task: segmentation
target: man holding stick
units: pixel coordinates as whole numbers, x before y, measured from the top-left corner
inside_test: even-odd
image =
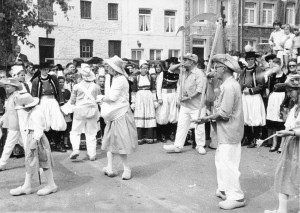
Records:
[[[225,200],[219,203],[219,207],[223,209],[232,209],[245,206],[244,194],[241,189],[239,179],[240,174],[239,170],[239,166],[241,155],[241,140],[243,136],[244,129],[243,127],[244,121],[243,117],[242,96],[240,86],[233,76],[233,72],[240,73],[241,71],[239,65],[235,59],[228,55],[222,54],[216,54],[212,60],[216,63],[215,67],[216,71],[215,77],[222,81],[220,88],[220,93],[215,101],[216,112],[213,114],[202,118],[195,122],[202,124],[214,120],[216,121],[216,129],[218,145],[215,157],[215,162],[217,173],[218,188],[215,195]]]
[[[188,53],[183,57],[183,63],[170,67],[170,72],[178,72],[180,67],[180,66],[184,66],[186,71],[182,72],[180,84],[184,84],[179,87],[183,90],[179,92],[180,110],[178,119],[178,123],[175,141],[174,145],[164,145],[163,147],[166,151],[171,152],[181,152],[184,145],[189,128],[191,123],[191,119],[197,119],[200,106],[201,106],[201,99],[203,88],[206,83],[206,76],[204,72],[197,67],[198,59],[197,55]],[[206,154],[206,150],[204,149],[205,143],[205,129],[204,124],[195,126],[196,137],[196,141],[197,145],[196,149],[199,154]],[[204,107],[203,112],[206,111]],[[183,69],[183,67],[180,68]]]

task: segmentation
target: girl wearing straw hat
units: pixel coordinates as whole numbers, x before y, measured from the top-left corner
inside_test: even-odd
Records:
[[[124,171],[121,179],[127,180],[131,178],[131,170],[127,162],[127,155],[132,153],[137,146],[137,131],[132,111],[129,106],[129,84],[127,79],[127,75],[124,69],[125,63],[122,59],[117,56],[113,56],[115,57],[105,60],[109,66],[109,74],[113,75],[110,91],[104,95],[97,96],[97,100],[102,103],[101,108],[101,116],[105,119],[106,123],[102,144],[102,149],[107,151],[108,164],[103,169],[104,174],[111,177],[118,175],[113,170],[113,158],[115,154],[119,154],[123,163]]]

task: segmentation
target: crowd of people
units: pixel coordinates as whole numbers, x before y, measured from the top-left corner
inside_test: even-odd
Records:
[[[245,199],[239,183],[239,164],[241,156],[241,146],[252,148],[257,147],[257,141],[273,136],[263,144],[273,152],[282,153],[276,174],[276,188],[279,195],[279,208],[277,212],[286,212],[287,198],[293,195],[299,195],[299,138],[300,68],[300,39],[299,30],[294,30],[295,34],[291,33],[291,27],[287,24],[282,27],[280,22],[274,21],[274,31],[270,37],[270,51],[263,54],[256,53],[252,46],[246,45],[244,53],[219,54],[212,56],[213,65],[211,70],[206,70],[208,62],[194,54],[188,53],[182,58],[172,57],[164,61],[150,61],[140,60],[138,64],[130,60],[116,56],[105,60],[95,57],[86,61],[75,59],[65,66],[48,64],[34,65],[21,53],[18,44],[8,61],[11,68],[8,72],[4,70],[0,70],[0,112],[1,142],[3,150],[0,162],[0,170],[4,171],[16,144],[24,147],[26,172],[24,185],[10,191],[11,195],[32,194],[31,182],[32,176],[37,167],[43,168],[48,182],[46,186],[38,191],[39,196],[57,192],[57,186],[54,181],[52,171],[53,159],[50,151],[66,152],[68,148],[73,150],[69,158],[73,160],[80,156],[81,141],[85,141],[87,152],[85,159],[95,161],[97,142],[101,143],[101,148],[107,152],[107,165],[102,172],[111,178],[117,175],[113,168],[113,159],[116,154],[120,155],[124,168],[122,179],[126,180],[131,179],[131,170],[127,160],[127,155],[132,153],[138,145],[149,144],[171,140],[174,144],[162,146],[165,151],[179,153],[185,145],[189,145],[188,134],[192,135],[193,147],[199,154],[206,155],[206,147],[216,150],[216,162],[218,187],[216,195],[224,200],[218,204],[222,209],[230,209],[245,206]],[[206,145],[207,138],[211,139],[210,145]]]

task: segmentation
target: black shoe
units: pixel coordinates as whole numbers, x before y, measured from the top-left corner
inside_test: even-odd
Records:
[[[173,143],[175,140],[175,135],[173,131],[170,136],[170,139]]]
[[[251,144],[248,142],[248,139],[249,138],[245,137],[242,139],[241,146],[246,146]]]
[[[257,147],[255,138],[247,147],[248,148],[256,148]]]
[[[161,141],[162,143],[166,143],[166,138],[164,134],[161,134]]]
[[[281,154],[282,150],[280,147],[277,151],[278,154]]]
[[[57,145],[55,151],[61,152],[65,152],[64,153],[68,151],[65,149],[66,148],[60,145]]]

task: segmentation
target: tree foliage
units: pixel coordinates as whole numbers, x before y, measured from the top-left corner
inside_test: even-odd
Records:
[[[13,38],[16,38],[24,44],[28,45],[31,47],[35,46],[28,39],[30,32],[31,27],[39,27],[44,29],[50,32],[53,30],[53,26],[44,18],[50,15],[56,15],[56,12],[52,9],[54,4],[58,4],[67,18],[67,11],[72,8],[68,4],[68,0],[6,0],[0,0],[0,65],[4,65],[7,58],[8,54],[12,52]]]

